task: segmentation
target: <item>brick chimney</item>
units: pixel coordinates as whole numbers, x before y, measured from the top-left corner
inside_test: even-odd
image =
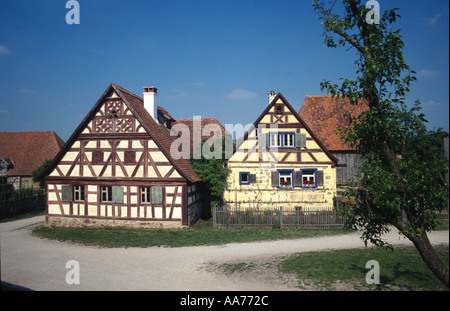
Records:
[[[143,97],[144,101],[144,106],[149,113],[158,124],[157,115],[156,97],[157,95],[157,88],[153,86],[147,86],[149,87],[144,87]]]

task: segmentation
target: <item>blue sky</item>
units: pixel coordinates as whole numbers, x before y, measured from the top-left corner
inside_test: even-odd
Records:
[[[80,0],[80,25],[68,25],[65,20],[67,0],[46,0],[34,1],[0,0],[0,130],[10,131],[29,130],[53,130],[66,141],[110,83],[114,82],[142,97],[143,86],[153,85],[158,88],[158,105],[163,106],[176,118],[190,118],[194,115],[217,118],[223,124],[252,124],[267,105],[267,93],[272,90],[282,93],[295,109],[300,109],[306,95],[321,95],[320,83],[324,78],[336,83],[340,77],[352,78],[355,67],[353,50],[325,48],[323,44],[323,29],[311,5],[311,0],[286,1],[252,0],[229,1],[177,0],[109,0]],[[420,1],[394,0],[379,0],[381,9],[399,7],[402,18],[395,28],[401,28],[406,45],[405,54],[407,63],[417,72],[418,81],[413,84],[407,99],[410,104],[420,98],[430,129],[441,127],[449,131],[449,5],[447,0]]]

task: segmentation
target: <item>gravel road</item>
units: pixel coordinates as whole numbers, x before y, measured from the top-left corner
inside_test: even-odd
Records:
[[[101,248],[71,244],[50,240],[41,239],[31,236],[31,230],[44,223],[44,215],[32,218],[0,224],[1,280],[35,290],[140,290],[189,291],[218,290],[226,291],[293,290],[292,286],[280,280],[269,273],[256,278],[246,277],[226,276],[211,269],[205,268],[220,263],[245,262],[267,262],[286,255],[302,252],[335,249],[362,248],[364,244],[360,238],[360,233],[352,233],[344,235],[314,238],[208,246],[172,248],[161,247],[139,248]],[[80,284],[67,285],[66,274],[71,270],[65,266],[70,259],[78,261],[80,268]],[[433,244],[449,244],[449,231],[439,231],[429,235]],[[411,244],[409,240],[399,237],[395,230],[384,237],[393,244]]]

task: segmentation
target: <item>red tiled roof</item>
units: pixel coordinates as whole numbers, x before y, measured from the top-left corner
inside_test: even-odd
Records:
[[[335,131],[338,127],[345,128],[348,126],[348,121],[344,114],[351,112],[353,116],[359,116],[363,111],[367,111],[369,108],[365,102],[360,103],[357,105],[352,105],[347,98],[332,98],[331,95],[323,95],[313,96],[307,95],[299,113],[301,117],[318,137],[327,148],[329,151],[353,151],[354,149],[341,141],[340,136]]]
[[[164,116],[170,120],[175,120],[168,112],[167,110],[159,106],[157,106],[157,110],[161,112]]]
[[[12,158],[15,165],[12,169],[7,172],[6,176],[31,176],[31,173],[41,165],[44,161],[49,159],[52,160],[65,143],[57,134],[52,131],[26,131],[24,132],[0,132],[0,158]]]
[[[189,159],[175,159],[170,156],[170,148],[172,143],[176,138],[175,136],[171,136],[169,130],[162,125],[157,124],[153,118],[144,107],[142,98],[115,84],[112,82],[97,102],[72,135],[49,167],[37,177],[39,179],[48,175],[53,170],[64,155],[67,152],[88,123],[95,114],[99,106],[103,104],[104,98],[111,92],[112,88],[122,99],[147,132],[152,138],[179,173],[192,183],[201,181],[201,178],[194,172]]]
[[[206,135],[204,133],[205,126],[214,125],[213,130],[217,128],[220,129],[221,136],[222,140],[226,135],[231,135],[219,121],[215,118],[201,118],[199,123],[196,123],[196,125],[200,125],[200,128],[194,128],[194,119],[178,119],[170,124],[172,127],[177,124],[182,124],[186,125],[189,129],[190,133],[190,149],[192,153],[194,151],[193,146],[194,135],[193,134],[197,131],[201,133],[201,140],[207,140],[214,136],[214,132],[211,132]]]
[[[191,182],[198,182],[202,179],[194,172],[189,159],[175,159],[170,156],[170,149],[171,145],[176,138],[175,136],[171,136],[169,130],[162,125],[157,124],[153,118],[144,107],[142,98],[115,84],[111,85],[118,93],[129,105],[132,111],[134,111],[135,115],[155,141],[155,142],[160,148],[169,160],[180,172],[183,175]]]

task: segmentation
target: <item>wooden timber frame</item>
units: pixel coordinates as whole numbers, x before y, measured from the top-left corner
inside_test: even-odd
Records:
[[[78,127],[47,169],[38,178],[45,178],[47,199],[47,215],[46,220],[48,226],[95,226],[99,225],[151,227],[186,227],[192,225],[209,205],[201,179],[196,175],[187,159],[173,159],[170,154],[170,146],[174,139],[165,127],[157,123],[144,107],[142,98],[115,84],[111,84]]]
[[[269,104],[237,144],[227,162],[229,173],[223,199],[225,203],[236,209],[270,211],[281,207],[289,209],[298,209],[309,207],[319,210],[326,209],[333,204],[336,194],[336,166],[338,161],[323,144],[293,108],[282,94],[278,93],[270,100]]]

